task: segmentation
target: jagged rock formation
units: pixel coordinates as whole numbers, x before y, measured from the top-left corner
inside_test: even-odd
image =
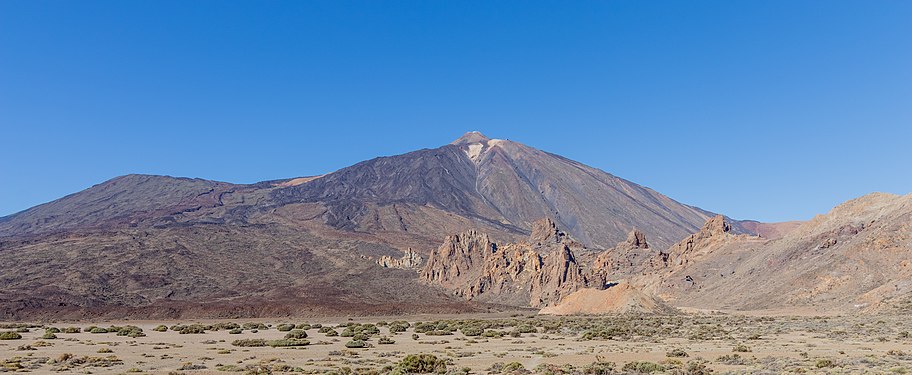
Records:
[[[424,258],[410,248],[408,248],[401,258],[394,258],[388,255],[381,256],[377,261],[377,264],[383,267],[388,268],[411,269],[418,269],[423,261]]]
[[[709,249],[712,245],[726,240],[731,231],[731,226],[722,215],[717,215],[706,222],[700,230],[700,231],[687,237],[681,241],[673,245],[666,251],[659,254],[659,259],[662,268],[670,266],[683,266],[687,264],[698,250]]]
[[[436,252],[432,253],[421,275],[423,279],[452,291],[454,295],[470,300],[501,303],[510,305],[538,307],[550,305],[579,289],[587,287],[605,288],[604,280],[588,272],[573,253],[584,249],[581,245],[559,229],[551,219],[543,219],[533,223],[533,235],[526,241],[499,246],[486,235],[475,231],[470,231],[448,237]]]
[[[618,244],[613,248],[598,254],[593,262],[593,269],[601,274],[608,280],[615,280],[637,274],[643,271],[644,267],[651,259],[657,255],[650,247],[646,240],[646,235],[641,231],[634,229],[628,235],[627,240]]]

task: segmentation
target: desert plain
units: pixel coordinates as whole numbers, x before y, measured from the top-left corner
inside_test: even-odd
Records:
[[[0,342],[0,372],[123,374],[128,373],[164,374],[285,373],[334,374],[434,373],[463,374],[763,374],[904,374],[912,370],[912,323],[903,316],[767,316],[690,312],[673,315],[627,314],[607,316],[545,316],[525,311],[518,313],[303,319],[97,322],[3,323],[1,332],[8,332]]]

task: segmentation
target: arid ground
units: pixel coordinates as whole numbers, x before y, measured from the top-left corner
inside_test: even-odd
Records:
[[[247,321],[149,321],[34,324],[4,323],[1,336],[10,339],[0,340],[0,372],[125,374],[130,373],[255,373],[288,372],[345,374],[354,373],[412,373],[419,372],[496,374],[503,373],[570,374],[662,374],[747,373],[753,374],[808,373],[906,373],[912,369],[912,322],[901,316],[781,316],[771,317],[721,314],[625,315],[594,317],[556,317],[518,314],[315,319],[307,322],[290,319]]]

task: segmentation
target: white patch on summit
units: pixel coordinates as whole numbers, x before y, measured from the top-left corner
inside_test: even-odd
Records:
[[[495,147],[500,145],[504,143],[505,141],[501,139],[490,139],[487,143],[488,146],[491,147]]]
[[[485,146],[480,143],[474,143],[476,144],[472,144],[468,145],[468,150],[467,148],[466,153],[471,160],[476,161],[476,160],[480,155]]]

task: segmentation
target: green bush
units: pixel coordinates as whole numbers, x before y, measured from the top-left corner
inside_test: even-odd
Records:
[[[46,329],[46,333],[50,333],[54,334],[59,333],[62,331],[58,328],[54,327],[50,327]]]
[[[512,362],[510,363],[505,365],[502,369],[502,373],[522,372],[526,369],[525,368],[521,363],[517,362]]]
[[[295,328],[295,325],[293,324],[280,324],[277,326],[277,330],[281,332],[286,332],[290,331]]]
[[[127,326],[123,327],[113,327],[108,331],[112,331],[116,330],[118,336],[126,336],[134,338],[139,337],[144,337],[145,335],[142,329],[138,327],[134,326]]]
[[[296,329],[288,332],[285,336],[286,339],[303,339],[308,337],[307,333],[303,330]]]
[[[339,333],[333,329],[330,329],[325,333],[327,337],[332,337],[339,336]]]
[[[396,342],[388,337],[384,336],[380,338],[379,337],[378,344],[393,344]]]
[[[159,332],[164,332],[168,331],[168,327],[164,325],[159,325],[152,330]]]
[[[487,330],[482,333],[483,338],[484,337],[493,338],[499,338],[504,336],[504,333],[499,331],[491,330]]]
[[[231,330],[230,329],[229,334],[240,334],[244,331],[243,330],[239,328],[235,328]]]
[[[178,332],[181,334],[202,334],[206,333],[206,329],[207,327],[201,325],[193,324],[195,325],[181,326]]]
[[[597,361],[590,364],[582,368],[582,373],[588,375],[610,375],[615,373],[615,365],[613,362]]]
[[[305,346],[310,344],[309,340],[299,339],[284,339],[282,340],[273,340],[266,343],[268,346],[275,347],[284,347]]]
[[[45,340],[52,339],[57,339],[57,337],[54,333],[48,332],[46,332],[42,337],[42,339],[47,339]]]
[[[739,352],[743,353],[746,352],[750,352],[752,351],[750,347],[747,346],[742,344],[739,344],[732,348],[733,353],[734,352]]]
[[[353,336],[352,335],[352,340],[355,341],[365,341],[369,340],[369,336],[363,333],[358,333]]]
[[[253,329],[260,330],[267,330],[268,328],[265,324],[259,323],[246,323],[241,327],[245,330],[255,330]]]
[[[99,327],[95,327],[88,331],[91,333],[95,334],[108,333],[108,330],[104,328]]]
[[[348,348],[363,348],[367,347],[367,345],[364,341],[358,340],[353,340],[348,342],[344,345]]]
[[[0,332],[0,340],[10,340],[21,339],[22,337],[19,333],[12,331],[3,331],[5,332]]]
[[[466,336],[479,336],[483,334],[484,333],[484,329],[480,327],[472,326],[466,326],[461,329],[461,332]]]
[[[79,333],[82,331],[81,328],[77,327],[66,327],[63,332],[68,334]]]
[[[675,358],[679,358],[688,357],[689,355],[685,350],[678,348],[676,348],[666,353],[667,358],[668,357]]]
[[[650,373],[663,371],[665,370],[664,366],[656,363],[645,361],[637,361],[633,362],[629,362],[622,367],[623,371],[648,374]]]
[[[260,347],[267,346],[267,341],[263,339],[239,339],[241,340],[236,340],[232,342],[232,346],[245,347]]]
[[[430,354],[413,354],[407,356],[396,365],[394,372],[400,373],[411,374],[440,373],[446,373],[446,361],[438,358],[434,355]]]

